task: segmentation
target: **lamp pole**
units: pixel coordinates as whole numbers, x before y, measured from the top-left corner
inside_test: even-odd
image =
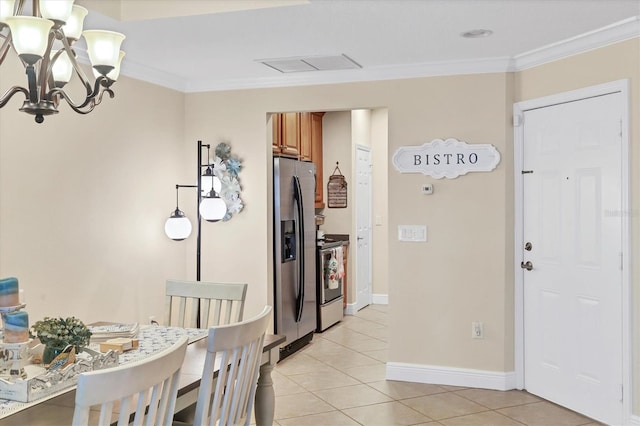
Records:
[[[202,219],[212,222],[216,222],[224,218],[227,211],[226,203],[220,197],[218,193],[220,190],[220,182],[213,172],[212,166],[210,163],[209,153],[210,145],[198,141],[197,148],[197,185],[176,185],[176,208],[171,215],[165,224],[165,232],[169,238],[178,241],[186,239],[191,234],[191,226],[190,222],[183,212],[179,210],[178,201],[178,190],[183,187],[196,188],[197,214],[196,271],[196,281],[201,281],[201,245]],[[207,193],[203,195],[203,168],[205,168],[204,176],[211,180],[206,182],[212,184],[206,188]],[[197,305],[196,322],[196,326],[200,329],[200,300],[198,299]],[[202,152],[203,148],[207,148],[207,155],[206,162],[204,165]],[[216,191],[216,181],[218,186]]]

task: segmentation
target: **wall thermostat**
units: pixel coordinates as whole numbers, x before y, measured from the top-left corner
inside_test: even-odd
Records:
[[[433,184],[423,184],[422,187],[422,193],[426,195],[434,194],[433,193]]]

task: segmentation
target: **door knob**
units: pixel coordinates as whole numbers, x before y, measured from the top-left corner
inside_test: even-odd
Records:
[[[525,264],[525,262],[521,262],[521,268],[523,269],[527,269],[525,270],[530,271],[533,269],[533,265],[531,261],[527,261]]]

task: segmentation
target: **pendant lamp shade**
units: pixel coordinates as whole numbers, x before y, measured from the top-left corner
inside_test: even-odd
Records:
[[[54,61],[52,67],[52,74],[56,87],[61,87],[65,84],[69,82],[72,76],[73,70],[73,66],[70,60],[66,51],[62,51],[59,56]]]
[[[15,0],[0,0],[0,23],[6,23],[5,18],[6,18],[13,15],[15,4]]]
[[[48,33],[55,23],[51,20],[29,16],[12,16],[4,19],[9,27],[12,35],[13,46],[20,57],[28,64],[32,65],[42,58],[46,50],[48,41]]]
[[[165,234],[171,239],[176,241],[180,241],[185,239],[189,237],[192,230],[192,226],[190,220],[185,216],[183,212],[178,209],[176,209],[167,220],[165,223]]]
[[[62,23],[65,23],[69,18],[72,12],[74,0],[39,0],[39,7],[42,18],[48,19]]]
[[[72,9],[72,13],[66,22],[63,29],[66,37],[72,40],[77,40],[81,37],[84,24],[84,20],[88,13],[88,10],[82,6],[74,5]]]
[[[216,222],[222,219],[226,214],[227,210],[226,203],[220,197],[215,196],[213,197],[204,197],[200,203],[199,208],[200,215],[207,221],[212,222]]]
[[[87,51],[92,65],[101,75],[105,75],[116,67],[118,62],[121,44],[125,38],[123,34],[111,31],[101,30],[86,30],[82,33],[85,38],[87,45]]]

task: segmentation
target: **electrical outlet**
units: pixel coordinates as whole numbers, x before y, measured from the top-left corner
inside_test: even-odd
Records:
[[[474,321],[473,323],[472,321],[472,338],[480,339],[484,339],[484,334],[483,323],[478,321]]]

